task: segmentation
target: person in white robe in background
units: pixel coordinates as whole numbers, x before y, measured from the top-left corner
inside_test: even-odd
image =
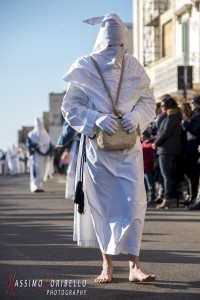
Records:
[[[4,167],[5,159],[5,155],[2,149],[0,149],[0,175],[3,175],[4,173]]]
[[[75,183],[76,173],[77,159],[80,141],[80,137],[78,133],[76,131],[73,137],[72,142],[70,149],[69,156],[70,154],[69,162],[67,170],[67,176],[65,194],[65,198],[68,199],[74,200],[75,192]]]
[[[44,177],[44,182],[47,182],[48,179],[52,179],[53,178],[54,170],[54,164],[53,166],[54,157],[52,156],[48,156],[48,158],[46,170]]]
[[[10,153],[9,149],[10,151],[10,147],[8,147],[6,153],[5,151],[5,156],[4,169],[4,173],[5,175],[9,175],[9,167],[10,163],[11,159],[10,161],[10,156],[9,151]]]
[[[156,106],[155,100],[149,88],[150,80],[141,64],[133,56],[126,54],[127,48],[127,39],[124,24],[114,12],[101,17],[94,18],[84,21],[91,24],[102,24],[92,53],[98,64],[115,100],[116,98],[123,56],[125,60],[125,67],[119,102],[119,109],[122,115],[122,124],[125,131],[131,132],[137,129],[138,135],[135,146],[128,150],[105,151],[98,146],[95,134],[97,126],[110,134],[114,134],[117,129],[117,124],[110,99],[90,57],[84,56],[76,60],[63,78],[69,85],[62,104],[62,112],[65,119],[75,130],[86,136],[86,162],[84,170],[85,211],[83,215],[79,214],[75,204],[74,238],[80,246],[86,247],[90,246],[100,248],[103,259],[103,269],[101,275],[94,280],[99,283],[111,282],[113,271],[112,256],[122,253],[127,253],[130,266],[129,281],[155,281],[155,275],[143,273],[140,268],[139,255],[146,209],[146,196],[144,184],[143,162],[142,149],[139,135],[143,132],[154,119]],[[80,154],[82,152],[80,144]]]
[[[68,151],[69,157],[69,159],[67,169],[66,183],[65,196],[66,199],[69,199],[74,201],[75,194],[76,176],[76,170],[78,153],[80,141],[80,137],[81,135],[77,132],[65,121],[64,121],[62,129],[60,135],[59,135],[56,147],[58,149],[66,149],[63,151]]]
[[[8,166],[10,176],[11,175],[15,175],[19,174],[19,161],[18,150],[14,144],[12,146],[8,147],[8,150],[6,154],[6,158]]]
[[[30,188],[31,192],[44,192],[43,187],[43,182],[46,171],[47,165],[49,160],[49,156],[51,147],[50,139],[49,135],[44,127],[42,120],[40,118],[36,118],[34,123],[34,129],[28,133],[27,139],[26,142],[27,150],[29,154],[29,158],[30,178]]]
[[[19,159],[19,173],[21,174],[25,174],[26,170],[25,171],[26,167],[26,155],[25,150],[21,147],[19,147],[18,155]]]

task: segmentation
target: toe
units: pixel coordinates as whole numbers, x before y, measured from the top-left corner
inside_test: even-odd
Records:
[[[143,281],[146,282],[150,282],[155,280],[156,278],[156,276],[151,274],[149,274],[146,278],[145,277]]]

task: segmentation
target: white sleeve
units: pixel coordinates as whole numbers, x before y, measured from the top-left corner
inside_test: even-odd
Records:
[[[68,89],[63,99],[61,110],[64,118],[69,124],[71,126],[77,131],[81,133],[83,133],[89,136],[93,136],[95,132],[94,131],[94,127],[96,119],[99,114],[100,113],[90,108],[91,106],[89,99],[89,98],[85,93],[84,91],[79,88],[74,84],[70,83],[68,87]]]
[[[139,98],[132,111],[132,114],[134,118],[138,121],[140,134],[144,132],[151,122],[153,122],[153,121],[155,117],[156,105],[156,101],[152,93],[149,88],[144,88],[146,89],[143,89],[141,94]]]

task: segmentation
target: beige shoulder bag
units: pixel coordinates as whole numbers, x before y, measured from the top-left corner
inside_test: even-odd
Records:
[[[115,114],[119,118],[115,119],[118,124],[118,129],[114,134],[110,135],[106,132],[99,128],[97,130],[97,141],[98,145],[101,149],[108,150],[123,150],[132,148],[135,145],[137,137],[137,132],[135,131],[131,133],[125,132],[121,124],[121,118],[120,113],[118,109],[118,105],[121,87],[123,78],[124,68],[125,63],[124,60],[124,56],[122,62],[122,67],[121,72],[116,101],[115,102],[105,80],[98,64],[94,57],[91,54],[90,57],[94,64],[98,73],[101,78],[105,88],[107,91],[113,106],[113,114]]]

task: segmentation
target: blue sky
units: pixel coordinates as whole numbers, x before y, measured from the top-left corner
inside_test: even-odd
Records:
[[[58,93],[63,92],[66,88],[66,84],[61,78],[76,58],[91,52],[99,29],[99,25],[93,26],[83,23],[82,20],[92,17],[99,16],[112,12],[117,13],[125,23],[132,23],[132,0],[101,0],[97,1],[87,0],[0,0],[0,39],[1,43],[0,58],[0,101],[1,105],[0,114],[0,148],[6,150],[8,146],[14,143],[17,144],[17,132],[23,126],[32,125],[35,117],[41,117],[43,111],[48,111],[48,97],[51,92]]]

